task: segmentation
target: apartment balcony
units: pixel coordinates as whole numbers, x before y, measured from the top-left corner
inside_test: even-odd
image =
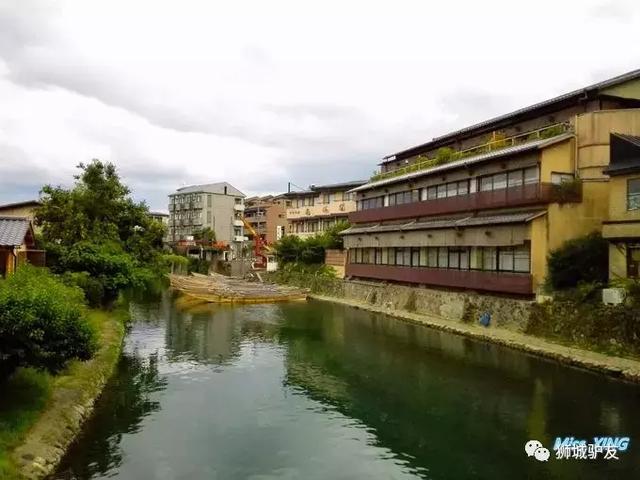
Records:
[[[347,263],[346,268],[346,276],[407,283],[431,285],[433,286],[466,289],[522,295],[533,295],[532,275],[524,273],[493,272],[474,270],[461,270],[420,267],[410,267]]]
[[[199,219],[195,218],[194,220],[193,218],[192,224],[198,226],[202,225],[203,223],[202,219]]]
[[[243,220],[239,219],[235,219],[233,222],[233,225],[236,227],[243,227],[244,225],[244,224]]]
[[[248,237],[241,235],[236,235],[233,237],[233,241],[236,242],[243,242],[248,240]]]
[[[245,208],[244,204],[239,204],[235,203],[233,209],[234,207],[234,211],[242,212],[246,209]]]
[[[349,218],[350,223],[359,223],[411,218],[476,211],[490,209],[510,207],[521,207],[545,204],[557,202],[580,202],[582,197],[581,187],[576,188],[572,191],[550,183],[537,183],[490,191],[475,192],[470,194],[422,201],[393,206],[362,210],[350,213]]]

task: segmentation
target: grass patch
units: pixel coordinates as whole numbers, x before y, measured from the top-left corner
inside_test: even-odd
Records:
[[[89,398],[95,398],[100,392],[105,379],[112,373],[120,353],[121,345],[128,313],[125,308],[118,308],[112,311],[91,310],[88,315],[88,321],[98,334],[98,349],[93,359],[86,361],[73,360],[57,376],[30,368],[19,368],[0,388],[2,394],[0,398],[0,478],[4,480],[12,480],[20,478],[19,469],[12,457],[12,451],[26,442],[29,444],[27,450],[36,452],[42,447],[46,448],[46,443],[58,439],[60,435],[69,435],[69,417],[66,413],[77,405],[81,405]]]
[[[9,456],[9,452],[21,443],[25,435],[44,409],[50,399],[52,387],[52,377],[47,373],[30,368],[19,368],[2,386],[3,393],[0,397],[0,478],[10,478],[16,476],[17,472]]]

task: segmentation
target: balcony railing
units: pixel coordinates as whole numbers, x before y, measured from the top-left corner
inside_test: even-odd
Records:
[[[581,202],[581,189],[578,185],[573,192],[563,189],[561,192],[559,186],[551,183],[537,183],[490,191],[475,192],[470,194],[422,201],[392,206],[361,210],[349,213],[349,222],[358,223],[422,217],[436,215],[469,212],[487,209],[527,206],[558,202]]]
[[[567,123],[558,123],[535,130],[526,132],[510,137],[500,138],[496,138],[492,135],[491,140],[482,144],[464,150],[456,151],[452,150],[448,158],[440,160],[443,163],[462,159],[471,156],[486,153],[504,148],[522,144],[535,140],[551,138],[572,131],[572,126]],[[440,164],[439,159],[420,156],[418,161],[406,166],[397,168],[386,172],[381,172],[374,175],[371,179],[371,182],[430,168]]]
[[[431,285],[441,287],[468,289],[523,295],[533,295],[532,276],[526,273],[492,272],[476,270],[465,270],[443,269],[423,267],[410,267],[347,263],[346,268],[346,276],[418,284]]]

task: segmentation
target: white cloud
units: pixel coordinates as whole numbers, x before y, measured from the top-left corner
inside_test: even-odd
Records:
[[[138,198],[147,198],[153,208],[164,208],[167,193],[183,183],[227,180],[248,194],[284,190],[289,180],[299,184],[331,182],[368,176],[382,156],[462,126],[637,67],[640,54],[619,46],[636,44],[640,7],[626,1],[561,2],[546,0],[524,4],[502,1],[471,2],[373,1],[235,1],[5,1],[0,4],[0,164],[33,166],[34,171],[0,176],[0,201],[10,201],[17,192],[33,197],[40,181],[69,182],[75,164],[96,157],[116,162]]]

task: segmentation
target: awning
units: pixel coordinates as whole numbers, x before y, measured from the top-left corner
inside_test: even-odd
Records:
[[[527,223],[547,213],[543,210],[497,215],[485,216],[472,216],[441,219],[420,222],[414,221],[402,224],[384,225],[380,224],[363,227],[350,227],[339,233],[345,235],[375,233],[401,231],[430,230],[437,229],[471,227],[508,224],[521,223]]]

